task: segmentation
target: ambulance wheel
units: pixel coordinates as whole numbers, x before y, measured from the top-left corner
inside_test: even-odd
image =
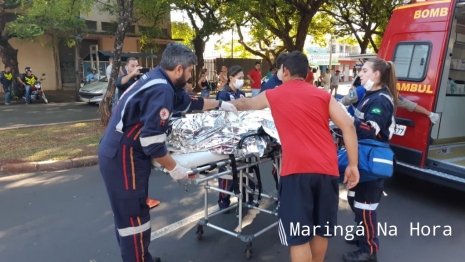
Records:
[[[197,234],[197,238],[198,240],[202,240],[203,232],[203,227],[202,225],[198,225],[196,233]]]

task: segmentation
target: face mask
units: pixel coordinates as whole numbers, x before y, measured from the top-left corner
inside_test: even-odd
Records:
[[[277,72],[277,76],[280,81],[282,81],[283,70],[281,69],[280,68]]]
[[[234,82],[234,87],[238,89],[241,89],[244,83],[244,80],[242,79],[236,79],[235,84]]]
[[[370,79],[365,83],[364,88],[368,91],[370,91],[374,84],[374,82]]]

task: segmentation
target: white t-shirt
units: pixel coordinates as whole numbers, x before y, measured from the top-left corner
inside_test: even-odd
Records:
[[[107,65],[106,72],[107,81],[109,81],[112,69],[112,65],[109,65],[108,67]]]
[[[324,81],[323,86],[323,87],[328,88],[329,88],[330,85],[331,75],[326,73],[323,78]]]

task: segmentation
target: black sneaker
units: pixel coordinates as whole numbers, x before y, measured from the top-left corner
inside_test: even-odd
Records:
[[[345,253],[343,256],[343,260],[346,262],[377,262],[377,258],[376,253],[371,254],[367,253],[363,253],[362,251],[358,250],[357,251]]]

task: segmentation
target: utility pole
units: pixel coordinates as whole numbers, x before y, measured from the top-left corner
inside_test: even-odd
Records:
[[[332,49],[333,41],[333,37],[334,36],[330,35],[330,39],[329,52],[330,50],[329,57],[329,68],[331,71],[332,67]]]
[[[233,52],[234,45],[233,41],[234,37],[234,30],[232,27],[232,31],[231,29],[232,33],[231,37],[232,35],[231,42],[231,58],[233,58],[233,56],[234,50]]]

